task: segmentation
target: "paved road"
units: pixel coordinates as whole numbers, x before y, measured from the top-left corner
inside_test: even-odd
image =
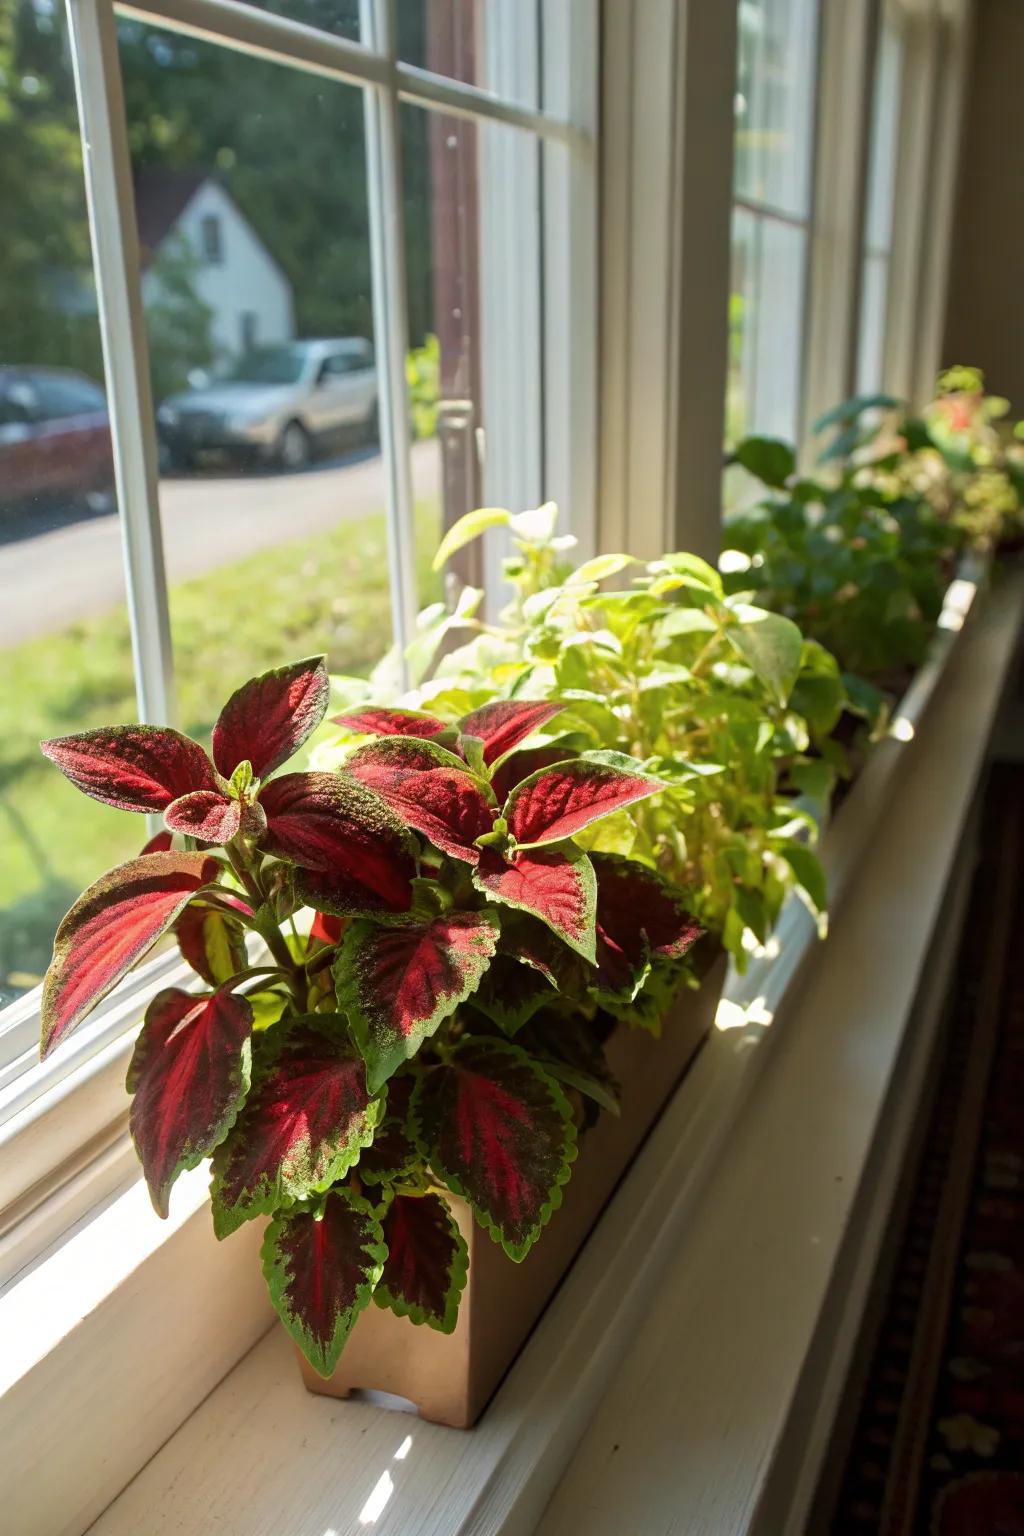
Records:
[[[172,584],[244,558],[246,554],[336,526],[340,520],[357,520],[384,507],[383,468],[378,455],[320,464],[298,475],[208,476],[163,480],[159,491],[168,579]],[[79,522],[0,546],[0,650],[63,627],[125,601],[119,520],[112,515]],[[413,477],[417,500],[437,496],[439,453],[434,441],[413,446]]]

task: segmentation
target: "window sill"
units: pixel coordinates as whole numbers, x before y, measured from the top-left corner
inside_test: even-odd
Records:
[[[784,1063],[814,1029],[834,1047],[813,1063],[821,1086],[798,1078],[801,1105],[810,1093],[825,1106],[851,1042],[835,1033],[869,1016],[886,1038],[867,1042],[874,1073],[851,1115],[834,1115],[865,1156],[984,754],[1024,602],[1024,575],[1017,573],[993,594],[954,650],[961,615],[951,617],[935,656],[900,709],[898,734],[879,748],[823,841],[837,917],[827,949],[816,946],[811,918],[797,905],[788,910],[777,946],[730,989],[718,1025],[477,1431],[465,1436],[376,1408],[306,1397],[287,1341],[277,1329],[240,1361],[272,1321],[255,1257],[260,1234],[251,1229],[218,1246],[209,1229],[201,1169],[180,1183],[169,1228],[152,1216],[137,1182],[11,1290],[0,1307],[5,1333],[33,1335],[0,1408],[0,1429],[19,1477],[5,1504],[23,1536],[79,1532],[123,1489],[94,1527],[95,1536],[217,1527],[226,1533],[334,1536],[372,1526],[407,1536],[530,1530],[562,1477],[546,1531],[648,1529],[638,1486],[646,1459],[634,1437],[630,1459],[616,1458],[615,1489],[606,1488],[607,1468],[584,1459],[618,1404],[625,1410],[637,1361],[662,1374],[647,1355],[651,1309],[662,1303],[667,1277],[693,1302],[661,1339],[683,1385],[691,1383],[692,1466],[672,1433],[680,1471],[671,1475],[677,1509],[714,1485],[695,1452],[722,1403],[681,1357],[716,1334],[725,1351],[735,1322],[718,1303],[718,1281],[697,1300],[690,1274],[707,1274],[707,1254],[723,1258],[707,1206],[738,1257],[752,1228],[749,1205],[694,1199],[711,1176],[717,1189],[739,1157],[763,1173],[766,1159],[743,1130],[795,1088]],[[750,1455],[730,1454],[730,1479],[756,1486],[783,1425],[788,1398],[781,1388],[803,1360],[806,1338],[795,1326],[774,1342],[785,1352]],[[829,1232],[800,1291],[801,1325],[810,1329],[842,1224],[829,1206]],[[780,1186],[759,1192],[758,1227],[777,1222],[776,1260],[791,1265]],[[881,945],[886,963],[868,976],[862,962],[843,977],[843,954],[866,944]],[[753,1340],[731,1382],[733,1392],[760,1374]],[[785,1051],[765,1051],[776,1018],[785,993]],[[749,1306],[742,1320],[746,1332],[773,1331],[776,1320]],[[112,1252],[131,1255],[116,1276],[92,1267]],[[831,1019],[824,1037],[818,1019],[803,1026],[808,995]],[[842,1195],[852,1200],[858,1165],[849,1147]],[[621,1480],[638,1500],[626,1520],[615,1492]],[[959,808],[936,829],[926,807],[938,803]],[[866,896],[872,881],[890,894],[889,907]],[[745,1109],[749,1088],[769,1068],[753,1104]],[[51,1318],[48,1339],[39,1338],[39,1316]],[[601,1485],[601,1500],[572,1503]],[[61,1445],[58,1477],[49,1446]],[[47,1424],[45,1461],[38,1430]]]

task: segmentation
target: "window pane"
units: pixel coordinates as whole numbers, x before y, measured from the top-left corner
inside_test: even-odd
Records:
[[[360,41],[360,0],[245,0],[246,4],[316,28],[351,41]]]
[[[17,0],[0,8],[0,432],[0,845],[0,1006],[36,983],[48,963],[55,926],[83,886],[138,849],[146,836],[142,819],[120,815],[75,792],[39,753],[38,740],[136,716],[133,678],[94,286],[91,265],[78,125],[62,7]]]
[[[872,251],[889,251],[892,240],[895,184],[897,163],[902,59],[902,39],[896,28],[889,22],[883,24],[880,32],[874,84],[865,230],[865,246]]]
[[[397,0],[397,56],[403,61],[470,84],[523,106],[535,107],[539,105],[537,7],[526,0],[424,0]]]
[[[802,369],[804,272],[807,242],[806,231],[737,207],[733,214],[730,361],[727,407],[728,442],[750,433],[795,440],[798,428]]]
[[[160,494],[181,715],[186,728],[203,736],[227,693],[244,677],[292,658],[326,650],[333,671],[365,675],[391,644],[384,478],[378,443],[378,384],[373,331],[362,91],[123,20],[120,34],[145,272],[143,280],[163,465]],[[203,220],[216,215],[220,231],[219,260],[212,264],[203,251]],[[423,237],[413,222],[409,253]]]
[[[884,369],[885,320],[889,258],[885,255],[866,254],[863,261],[857,368],[857,393],[874,393],[882,388]]]
[[[735,196],[762,203],[801,219],[810,215],[817,44],[818,0],[739,0],[739,57],[736,104]]]

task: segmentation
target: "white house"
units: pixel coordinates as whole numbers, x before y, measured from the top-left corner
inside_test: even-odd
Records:
[[[295,335],[293,288],[289,278],[238,205],[213,175],[203,171],[178,171],[152,167],[137,174],[135,192],[143,272],[142,286],[144,302],[158,296],[161,284],[157,259],[186,245],[196,264],[193,282],[197,294],[212,310],[212,337],[219,353],[229,358],[257,346],[289,340]]]

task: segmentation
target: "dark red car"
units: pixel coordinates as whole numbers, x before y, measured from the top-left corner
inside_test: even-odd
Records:
[[[42,504],[64,506],[86,505],[95,511],[113,504],[113,467],[108,412],[103,389],[83,374],[61,369],[0,366],[0,512]]]

